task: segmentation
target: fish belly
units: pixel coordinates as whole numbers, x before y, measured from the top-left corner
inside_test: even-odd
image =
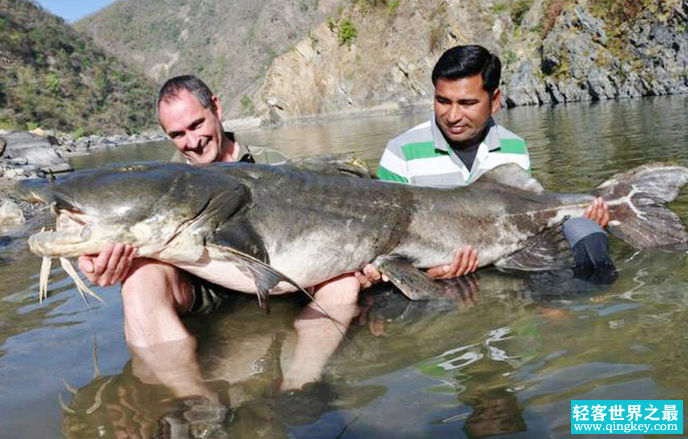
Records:
[[[209,282],[234,291],[252,294],[257,294],[256,285],[252,277],[246,274],[239,268],[237,264],[231,261],[221,260],[213,260],[203,265],[187,264],[174,264],[179,268],[205,280]],[[271,289],[270,293],[275,295],[295,291],[293,286],[285,282],[280,282],[275,288]]]

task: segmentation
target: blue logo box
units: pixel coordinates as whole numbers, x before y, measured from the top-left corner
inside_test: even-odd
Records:
[[[683,434],[683,400],[571,400],[571,434]]]

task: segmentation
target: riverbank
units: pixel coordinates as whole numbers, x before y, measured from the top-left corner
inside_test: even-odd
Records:
[[[28,178],[40,178],[50,174],[57,174],[72,171],[67,158],[134,144],[148,143],[167,140],[166,135],[160,130],[131,135],[87,136],[76,138],[69,134],[39,128],[31,131],[12,131],[0,130],[0,227],[19,225],[27,218],[32,216],[40,208],[17,199],[12,194],[13,188],[17,181]],[[25,214],[23,218],[16,215],[18,208]]]

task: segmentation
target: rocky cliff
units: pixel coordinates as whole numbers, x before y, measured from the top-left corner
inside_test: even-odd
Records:
[[[539,104],[686,93],[688,89],[688,0],[634,2],[643,6],[636,11],[625,9],[620,16],[610,17],[604,9],[596,8],[592,2],[579,2],[568,5],[557,18],[553,27],[525,60],[515,65],[506,81],[509,105]]]
[[[415,103],[429,103],[432,98],[431,69],[443,50],[457,44],[478,43],[499,54],[504,66],[502,86],[508,106],[542,104],[688,92],[688,0],[360,0],[344,3],[337,16],[317,26],[289,52],[275,59],[260,88],[250,97],[259,116],[275,122],[307,116],[362,110],[377,106],[401,111]]]

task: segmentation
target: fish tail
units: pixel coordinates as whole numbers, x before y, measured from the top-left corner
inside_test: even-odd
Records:
[[[683,186],[688,183],[688,168],[666,163],[657,163],[638,167],[626,172],[617,174],[602,184],[593,193],[605,199],[610,207],[610,219],[609,228],[611,233],[637,248],[670,247],[684,247],[688,242],[688,233],[680,217],[665,205],[677,197]]]

